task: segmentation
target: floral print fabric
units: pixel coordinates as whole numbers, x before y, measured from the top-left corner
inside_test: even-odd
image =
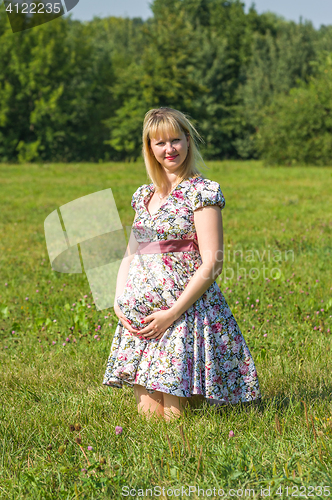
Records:
[[[114,336],[103,384],[120,388],[124,382],[129,385],[138,384],[144,386],[148,392],[159,391],[182,397],[188,397],[197,394],[231,404],[253,400],[261,397],[256,369],[251,354],[232,313],[215,280],[207,291],[170,326],[160,340],[150,339],[141,340],[125,329],[119,320]],[[135,328],[141,328],[141,319],[154,311],[171,307],[181,294],[190,279],[202,263],[199,251],[190,251],[136,255],[131,262],[127,280],[123,293],[117,300],[122,311]],[[132,206],[136,212],[133,229],[137,242],[146,242],[177,239],[197,239],[194,221],[194,211],[205,206],[217,205],[222,209],[226,204],[218,183],[198,176],[180,182],[156,213],[150,215],[146,206],[154,191],[153,184],[141,186],[133,195]]]

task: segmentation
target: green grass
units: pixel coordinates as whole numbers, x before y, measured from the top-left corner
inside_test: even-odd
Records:
[[[287,498],[298,495],[307,498],[332,495],[332,392],[331,351],[332,343],[331,214],[332,168],[264,168],[260,162],[210,162],[205,176],[219,182],[226,199],[226,207],[223,211],[225,250],[224,270],[218,282],[238,322],[255,360],[263,396],[261,406],[228,408],[219,412],[205,404],[189,411],[177,423],[149,422],[137,414],[132,389],[116,390],[101,385],[116,323],[112,309],[97,312],[93,304],[85,275],[68,275],[52,272],[47,254],[43,226],[44,219],[59,206],[87,194],[112,187],[123,226],[131,225],[134,213],[130,206],[131,194],[147,180],[143,163],[115,164],[0,165],[0,499],[84,499],[139,498],[145,488],[165,487],[165,497],[171,497],[167,490],[190,486],[208,489],[224,490],[224,498],[233,498],[229,490],[252,489],[251,498],[260,498],[261,488],[270,488],[270,498]],[[124,427],[121,435],[115,435],[115,425]],[[190,499],[204,496],[192,489]],[[80,424],[81,430],[70,431],[70,425]],[[137,490],[127,497],[125,486]],[[98,324],[100,341],[94,338]],[[186,436],[183,444],[180,423]],[[81,448],[75,439],[81,438]]]

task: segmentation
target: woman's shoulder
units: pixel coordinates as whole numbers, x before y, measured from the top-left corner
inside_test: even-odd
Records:
[[[211,179],[206,178],[202,175],[201,174],[191,178],[190,181],[195,191],[201,191],[205,189],[218,189],[220,186],[218,182],[210,180]]]
[[[150,192],[152,188],[152,184],[144,184],[139,187],[136,190],[132,196],[131,207],[135,210],[144,199]]]
[[[195,210],[204,206],[214,205],[218,205],[223,209],[225,205],[225,200],[219,183],[206,178],[202,175],[198,175],[190,179],[190,191],[193,208]]]

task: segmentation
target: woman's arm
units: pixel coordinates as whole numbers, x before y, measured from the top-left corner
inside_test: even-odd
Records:
[[[118,271],[115,296],[114,307],[117,305],[116,299],[123,293],[124,289],[128,276],[130,264],[134,257],[136,252],[139,245],[134,235],[133,230],[131,230],[129,241],[127,246],[126,251]]]
[[[197,301],[210,286],[222,271],[223,263],[223,235],[222,214],[219,206],[207,206],[194,211],[194,219],[198,241],[200,254],[202,258],[202,263],[190,280],[183,292],[173,306],[169,310],[173,317],[173,322],[184,313],[193,303]]]
[[[223,260],[223,232],[221,211],[219,206],[214,205],[200,208],[194,212],[194,220],[198,239],[199,249],[202,259],[202,263],[190,280],[182,293],[178,299],[170,309],[163,311],[158,311],[146,317],[144,322],[149,324],[144,328],[140,330],[140,334],[144,337],[149,338],[161,338],[166,329],[188,309],[192,304],[198,300],[214,281],[217,276],[222,272]]]
[[[117,316],[120,320],[122,324],[129,332],[133,334],[137,334],[137,330],[132,327],[129,321],[122,312],[117,302],[117,298],[123,293],[124,289],[128,276],[130,264],[134,257],[139,244],[136,239],[132,229],[130,236],[127,248],[124,256],[118,271],[116,289],[114,304],[114,311]]]

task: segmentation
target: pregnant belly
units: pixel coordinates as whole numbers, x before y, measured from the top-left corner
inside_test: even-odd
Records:
[[[164,269],[166,268],[153,260],[143,265],[136,264],[130,269],[127,282],[125,286],[123,294],[117,298],[117,302],[122,312],[131,322],[133,327],[141,329],[145,326],[141,324],[142,319],[156,311],[170,309],[182,293],[191,276],[187,269],[182,266],[173,266],[172,270]]]
[[[169,309],[181,294],[183,290],[176,287],[176,289],[168,290],[164,288],[154,286],[144,283],[142,283],[140,287],[133,286],[132,282],[128,280],[123,294],[117,298],[117,302],[122,312],[132,323],[135,328],[142,328],[145,326],[141,324],[142,319],[156,311]],[[166,288],[170,285],[166,284]]]

